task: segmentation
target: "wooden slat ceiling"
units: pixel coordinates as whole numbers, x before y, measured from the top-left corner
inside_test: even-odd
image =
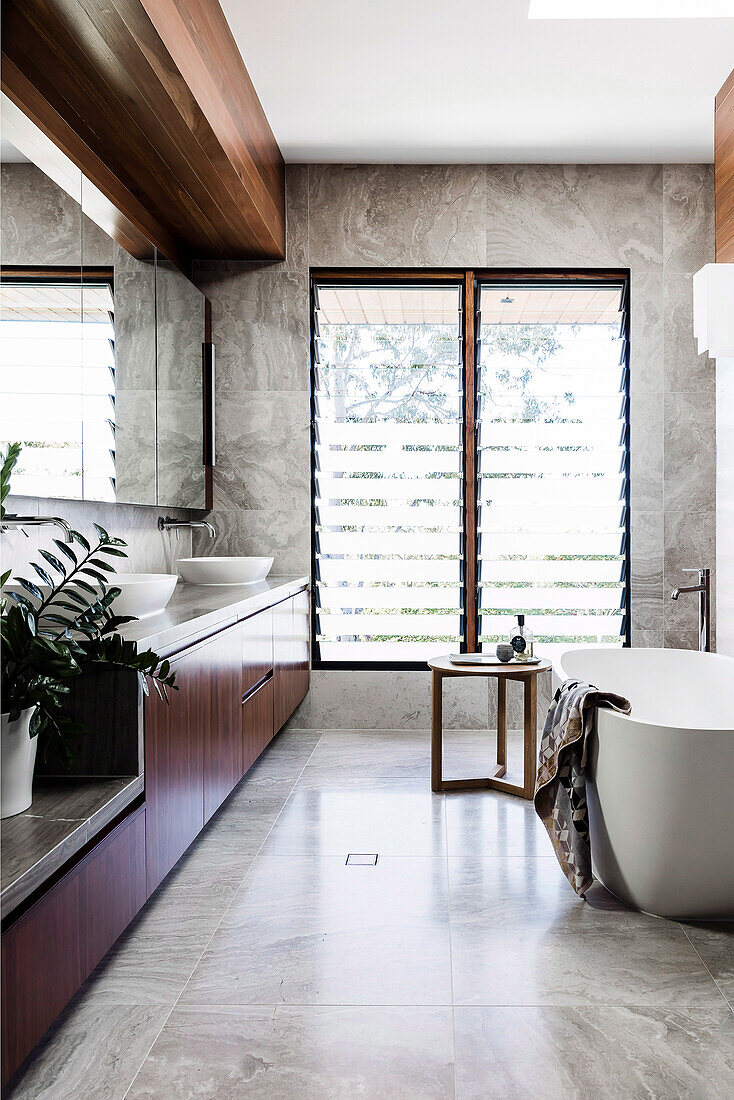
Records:
[[[92,184],[118,208],[142,234],[177,264],[195,257],[242,259],[283,258],[285,247],[284,163],[218,0],[19,0],[2,0],[2,89],[72,160]]]
[[[460,306],[458,288],[346,286],[319,287],[319,307],[321,320],[327,324],[457,324]],[[580,288],[556,288],[483,285],[481,292],[481,314],[483,323],[498,324],[601,324],[618,322],[621,302],[620,287]]]
[[[715,182],[715,256],[716,262],[734,263],[734,69],[718,93],[715,100],[715,143],[714,160]]]
[[[3,281],[0,285],[0,319],[8,321],[26,320],[31,321],[106,321],[114,309],[110,287],[80,286],[60,285],[29,285],[13,284]]]
[[[618,323],[621,301],[621,287],[583,288],[529,288],[493,286],[484,285],[481,290],[481,315],[483,323],[500,324],[597,324]]]
[[[319,308],[322,321],[328,324],[372,324],[416,324],[425,323],[458,325],[460,302],[459,288],[429,287],[365,286],[345,286],[319,287]]]

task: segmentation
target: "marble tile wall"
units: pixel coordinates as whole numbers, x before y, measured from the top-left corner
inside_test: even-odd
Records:
[[[157,528],[158,510],[143,506],[32,498],[9,496],[6,500],[6,512],[22,515],[58,516],[70,523],[72,527],[88,537],[94,537],[93,522],[98,523],[111,534],[126,540],[128,557],[118,565],[119,572],[176,572],[176,558],[191,556],[191,532],[161,532]],[[40,561],[37,553],[38,547],[54,551],[52,539],[64,537],[60,529],[53,527],[28,527],[25,532],[12,528],[0,533],[0,572],[10,569],[16,574],[26,568],[29,561]],[[166,514],[183,519],[189,518],[190,513],[182,510],[166,510]]]
[[[214,518],[220,533],[215,545],[194,544],[204,553],[274,553],[276,572],[307,571],[310,559],[308,417],[308,267],[349,266],[623,267],[631,270],[632,625],[634,645],[696,647],[696,599],[671,602],[667,596],[684,566],[715,563],[715,379],[713,362],[697,355],[692,336],[692,274],[713,257],[713,171],[711,165],[621,165],[357,166],[313,165],[287,167],[287,261],[281,264],[201,263],[196,279],[212,301],[218,369],[217,412],[218,450]],[[294,724],[316,728],[352,727],[425,728],[428,724],[428,677],[423,673],[316,672],[310,696],[294,717]],[[494,716],[492,696],[465,682],[446,703],[449,725],[476,729]],[[519,699],[511,699],[510,721],[519,721]]]

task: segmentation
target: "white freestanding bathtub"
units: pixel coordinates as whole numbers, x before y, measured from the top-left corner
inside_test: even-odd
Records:
[[[553,666],[560,679],[577,678],[629,698],[633,708],[629,716],[599,707],[589,747],[587,789],[592,857],[595,874],[609,890],[630,905],[656,915],[681,918],[734,919],[734,658],[683,650],[590,648],[565,651]]]

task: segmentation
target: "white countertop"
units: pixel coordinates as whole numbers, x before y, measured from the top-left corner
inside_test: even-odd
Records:
[[[246,585],[192,585],[179,581],[164,612],[129,624],[120,631],[123,637],[137,642],[140,648],[151,648],[162,655],[169,653],[275,604],[309,585],[309,576],[271,576],[262,581]]]

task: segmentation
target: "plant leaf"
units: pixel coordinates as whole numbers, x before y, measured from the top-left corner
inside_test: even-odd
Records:
[[[27,591],[41,601],[43,600],[43,594],[41,590],[38,586],[24,578],[16,577],[13,579]]]
[[[72,548],[67,544],[57,539],[53,540],[59,550],[76,566],[77,564],[77,558]]]
[[[54,581],[48,572],[36,563],[31,563],[31,566],[44,583],[54,591],[55,586]]]
[[[50,566],[60,574],[65,577],[67,573],[66,568],[59,558],[44,549],[39,549],[39,553]]]

